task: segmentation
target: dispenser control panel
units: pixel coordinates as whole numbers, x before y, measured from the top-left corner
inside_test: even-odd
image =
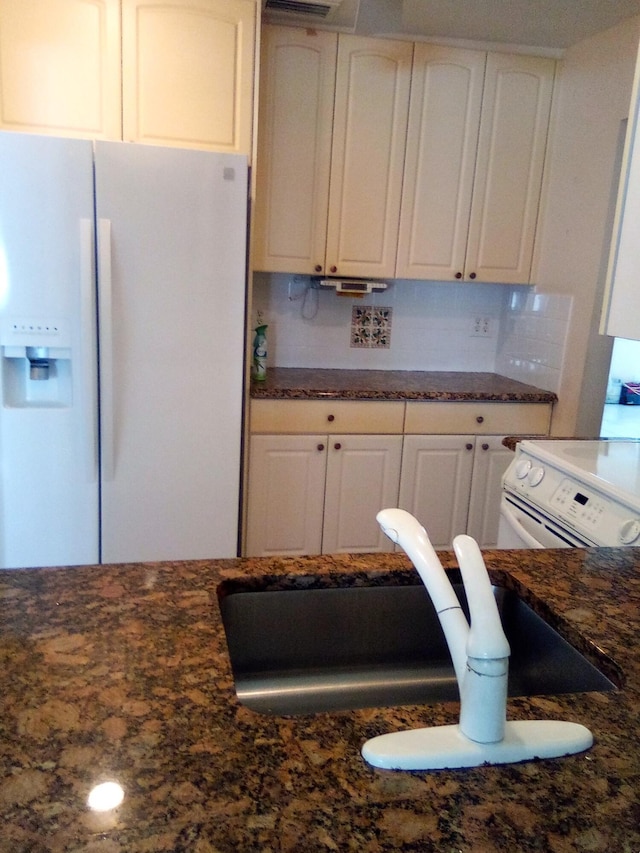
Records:
[[[70,343],[67,324],[62,319],[26,318],[14,318],[4,318],[3,326],[1,330],[2,337],[1,342],[4,347],[13,346],[45,346],[68,347]]]

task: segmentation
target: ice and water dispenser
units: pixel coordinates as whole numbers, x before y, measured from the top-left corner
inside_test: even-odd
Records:
[[[3,406],[16,408],[31,407],[64,407],[72,404],[71,347],[70,335],[64,319],[39,320],[18,318],[4,318],[0,332],[0,345],[2,356],[2,376]]]

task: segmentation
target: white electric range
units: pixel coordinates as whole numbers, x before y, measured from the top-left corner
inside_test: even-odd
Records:
[[[640,546],[640,440],[581,440],[541,439],[521,441],[517,446],[515,457],[504,475],[500,514],[498,548],[527,547],[536,548],[602,546]]]

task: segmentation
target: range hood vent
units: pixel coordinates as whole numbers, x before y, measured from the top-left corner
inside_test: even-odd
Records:
[[[331,29],[352,31],[355,27],[359,8],[360,0],[263,0],[262,4],[263,14],[263,20],[268,23],[283,24]]]
[[[297,16],[314,16],[324,20],[334,9],[340,5],[341,0],[264,0],[263,9],[266,11],[289,14]]]

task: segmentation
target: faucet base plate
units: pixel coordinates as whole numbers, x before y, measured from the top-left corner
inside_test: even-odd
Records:
[[[503,740],[493,743],[479,743],[471,740],[464,735],[458,725],[443,726],[388,733],[368,740],[362,747],[362,755],[369,764],[379,768],[393,770],[421,770],[452,769],[494,764],[512,763],[536,759],[553,758],[578,753],[590,748],[593,743],[593,736],[586,727],[573,722],[542,720],[506,721]]]

